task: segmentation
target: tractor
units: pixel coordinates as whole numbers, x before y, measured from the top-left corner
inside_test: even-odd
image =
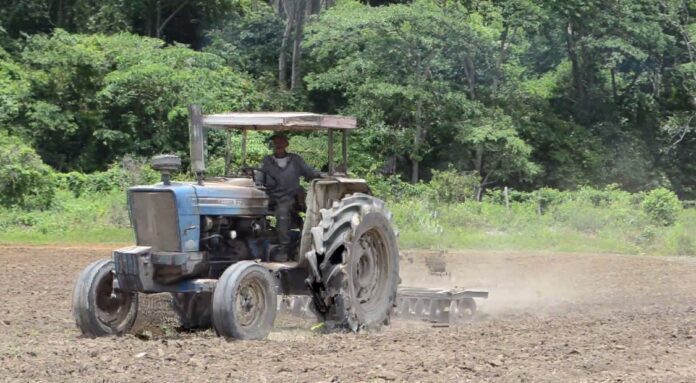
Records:
[[[181,168],[181,159],[173,155],[154,156],[151,167],[161,173],[161,182],[154,185],[130,187],[127,191],[127,203],[137,245],[113,250],[111,259],[98,260],[86,267],[78,277],[73,294],[73,313],[77,326],[84,335],[92,337],[124,334],[130,330],[136,320],[139,294],[169,293],[181,326],[187,329],[213,328],[218,335],[231,339],[264,339],[272,329],[278,308],[278,295],[304,295],[310,298],[316,314],[336,327],[354,331],[377,329],[388,323],[396,302],[399,279],[399,255],[391,215],[381,200],[373,196],[366,181],[347,176],[347,140],[349,131],[357,128],[355,118],[307,113],[241,113],[203,114],[201,107],[193,104],[189,108],[190,160],[195,181],[177,182],[170,176]],[[265,130],[279,132],[328,131],[328,171],[308,184],[303,206],[294,214],[290,258],[287,262],[272,262],[270,255],[278,243],[267,191],[275,182],[260,169],[246,166],[246,143],[248,130]],[[207,129],[238,129],[242,133],[241,156],[243,165],[236,174],[206,178],[205,151]],[[334,132],[342,132],[342,163],[334,165]]]

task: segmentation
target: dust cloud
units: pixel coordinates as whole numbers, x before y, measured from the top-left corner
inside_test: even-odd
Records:
[[[554,254],[510,252],[422,252],[403,252],[400,264],[400,273],[403,286],[443,288],[455,288],[469,290],[484,290],[489,292],[489,298],[485,300],[477,300],[481,318],[510,313],[527,313],[541,316],[561,313],[575,308],[580,305],[595,304],[612,300],[612,294],[607,293],[622,288],[621,280],[622,274],[630,274],[630,270],[621,268],[625,256],[615,256],[609,257],[590,254]],[[434,273],[430,271],[428,265],[433,257],[440,258],[446,265],[446,272]],[[650,276],[644,276],[649,285]]]

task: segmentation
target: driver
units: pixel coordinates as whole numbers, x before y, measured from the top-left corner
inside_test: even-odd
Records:
[[[301,176],[308,180],[320,177],[320,172],[307,164],[301,156],[285,151],[289,145],[288,137],[278,132],[271,137],[273,151],[273,155],[265,156],[261,165],[271,205],[275,205],[276,231],[277,229],[279,247],[271,255],[271,261],[278,262],[288,261],[289,246],[291,242],[290,233],[291,215],[295,206],[297,197],[301,190],[300,181]]]

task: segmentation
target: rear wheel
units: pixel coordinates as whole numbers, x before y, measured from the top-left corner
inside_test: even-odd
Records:
[[[256,340],[266,338],[273,326],[275,320],[277,308],[277,296],[275,290],[275,283],[269,270],[253,261],[241,261],[229,267],[220,278],[214,292],[212,309],[213,317],[213,325],[218,334],[225,337],[246,340]]]
[[[391,224],[391,216],[380,199],[364,194],[355,194],[346,197],[330,209],[322,210],[322,220],[319,226],[312,229],[314,249],[317,254],[323,256],[320,268],[324,290],[325,317],[356,332],[361,329],[375,329],[387,324],[396,301],[397,288],[400,281],[398,274],[398,250],[396,242],[396,235]]]
[[[114,266],[112,260],[99,260],[89,265],[79,276],[73,291],[73,315],[77,326],[85,336],[93,336],[120,335],[130,330],[137,316],[138,300],[137,292],[113,291]]]

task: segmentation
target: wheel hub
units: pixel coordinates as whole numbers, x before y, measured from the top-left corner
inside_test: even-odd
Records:
[[[255,281],[249,281],[243,283],[236,298],[236,314],[238,322],[243,326],[250,326],[261,319],[262,316],[265,309],[265,303],[263,288]]]
[[[382,296],[381,292],[384,287],[384,281],[382,281],[382,276],[386,271],[387,263],[384,257],[385,251],[383,242],[377,232],[373,231],[368,231],[360,237],[358,245],[356,248],[356,265],[353,277],[355,284],[355,293],[358,300],[361,305],[369,305],[371,300]]]
[[[119,323],[128,315],[128,309],[130,306],[130,295],[117,291],[113,291],[113,275],[109,275],[101,279],[96,289],[95,300],[97,312],[96,313],[99,320],[110,327]]]

